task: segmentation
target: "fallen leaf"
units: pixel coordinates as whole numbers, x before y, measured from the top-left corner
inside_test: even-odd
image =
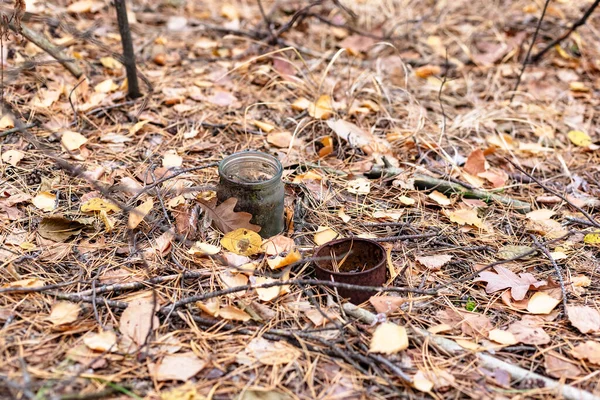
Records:
[[[300,252],[296,249],[286,254],[276,256],[267,258],[267,263],[269,267],[273,270],[280,269],[294,263],[298,262],[302,258]]]
[[[321,245],[326,243],[335,239],[339,236],[339,234],[331,228],[323,226],[319,226],[316,233],[314,235],[314,240],[317,245]]]
[[[111,69],[119,69],[123,67],[123,64],[122,64],[118,61],[112,57],[104,57],[100,58],[100,60],[101,64],[106,68]]]
[[[256,287],[255,289],[258,295],[258,298],[262,301],[269,301],[273,300],[279,296],[280,292],[280,286],[272,286],[274,287],[262,288]],[[260,286],[261,285],[273,282],[277,282],[279,280],[266,277],[256,277],[255,280],[254,285]]]
[[[202,208],[211,218],[214,224],[219,230],[225,234],[237,229],[244,228],[252,231],[259,232],[261,227],[250,223],[252,216],[250,213],[244,212],[235,212],[234,210],[237,203],[237,198],[230,198],[226,200],[218,206],[216,206],[217,199],[215,198],[210,201],[206,201],[202,199],[198,199],[199,204]]]
[[[218,254],[222,249],[218,246],[203,242],[198,241],[186,252],[191,255],[200,256],[213,255]]]
[[[205,303],[201,302],[197,302],[195,303],[198,308],[206,313],[211,316],[216,317],[218,316],[218,312],[220,308],[220,303],[218,299],[216,298],[211,298],[213,299],[208,299]]]
[[[316,102],[309,104],[308,108],[308,112],[310,116],[316,119],[322,120],[326,120],[332,117],[334,112],[332,105],[332,98],[328,95],[321,95]]]
[[[573,131],[569,131],[567,135],[570,141],[577,146],[582,147],[588,147],[593,143],[591,137],[586,133],[582,131],[572,130]]]
[[[401,297],[387,296],[373,296],[368,300],[373,306],[377,313],[382,313],[389,314],[399,309],[401,305],[407,301],[407,300]]]
[[[542,314],[547,315],[560,303],[560,299],[557,299],[551,296],[544,292],[536,292],[529,300],[527,307],[528,311],[533,314]]]
[[[57,208],[56,207],[57,200],[55,195],[48,191],[44,191],[37,194],[32,200],[33,205],[39,209],[48,212],[50,212]]]
[[[484,225],[482,220],[477,216],[477,210],[473,209],[463,209],[459,210],[446,213],[450,220],[460,225],[471,225],[482,229],[486,229],[485,225]]]
[[[521,256],[524,254],[534,249],[530,246],[516,245],[508,245],[499,249],[497,255],[498,259],[507,260],[519,257],[523,259],[531,259],[535,253],[533,253],[527,256]]]
[[[104,6],[104,2],[100,1],[85,0],[81,0],[70,4],[67,8],[67,12],[76,14],[83,13],[87,13],[89,12],[94,13],[100,11]]]
[[[549,239],[555,239],[563,236],[567,234],[568,230],[561,225],[558,221],[550,219],[542,219],[538,220],[529,220],[526,225],[527,231],[537,233],[546,237]]]
[[[600,332],[600,313],[594,308],[587,306],[567,306],[567,312],[568,318],[572,325],[578,329],[582,334]]]
[[[428,194],[428,197],[433,200],[438,204],[442,206],[447,206],[451,204],[451,201],[447,196],[440,192],[436,190],[434,190],[434,191]]]
[[[600,365],[600,343],[595,341],[587,341],[576,346],[571,352],[574,357],[578,359],[588,359],[591,363]]]
[[[485,164],[485,156],[483,150],[478,148],[472,151],[468,157],[463,169],[468,173],[475,176],[478,174],[486,171]]]
[[[355,56],[368,51],[371,47],[377,43],[377,40],[372,38],[357,34],[346,37],[345,39],[338,43],[338,47],[346,49],[350,55],[356,55]]]
[[[570,82],[569,85],[569,89],[574,92],[589,92],[590,90],[590,88],[586,86],[584,82],[574,81],[576,82]]]
[[[443,323],[431,327],[427,329],[427,331],[433,334],[434,334],[452,331],[453,327],[445,323]]]
[[[513,345],[518,343],[518,342],[513,333],[509,331],[497,329],[492,329],[488,334],[488,338],[493,341],[499,343],[503,345]]]
[[[225,91],[219,90],[215,90],[212,96],[208,97],[206,100],[210,103],[219,106],[226,107],[231,105],[237,101],[237,97],[230,93]]]
[[[83,341],[86,346],[92,350],[97,351],[104,352],[108,351],[113,348],[117,341],[117,335],[112,331],[106,330],[99,333],[94,333],[84,336]]]
[[[288,148],[292,142],[293,136],[290,132],[286,131],[282,131],[278,132],[272,132],[268,133],[266,141],[276,147],[283,148]]]
[[[545,220],[549,219],[556,214],[556,212],[552,210],[548,209],[539,209],[527,213],[526,216],[529,220],[536,221]]]
[[[61,137],[61,144],[69,151],[73,151],[78,149],[86,143],[88,142],[88,139],[79,133],[72,131],[64,131]]]
[[[1,157],[3,161],[13,166],[17,166],[19,162],[23,159],[25,155],[23,152],[16,150],[8,150],[3,152]]]
[[[429,392],[433,389],[434,385],[425,375],[422,371],[418,371],[414,376],[413,379],[412,386],[416,389],[422,392],[428,393]]]
[[[100,83],[95,86],[94,85],[94,90],[99,93],[109,93],[118,89],[120,87],[111,79],[106,79]]]
[[[391,210],[383,211],[379,210],[372,213],[372,217],[375,218],[385,220],[389,220],[394,222],[398,222],[402,216],[403,214],[403,210],[401,209],[399,210]]]
[[[292,103],[291,108],[296,111],[304,111],[310,108],[312,104],[312,102],[311,101],[303,97],[299,97],[301,98],[298,98]]]
[[[228,320],[232,320],[245,322],[250,320],[251,316],[246,313],[242,310],[238,308],[231,306],[226,306],[219,308],[217,316]]]
[[[36,278],[29,278],[21,280],[15,281],[14,281],[4,285],[3,287],[6,288],[35,288],[42,287],[46,284],[43,280]]]
[[[476,352],[482,351],[482,346],[481,346],[477,343],[470,340],[462,339],[454,339],[457,344],[465,349]]]
[[[276,127],[272,124],[267,122],[255,120],[251,123],[261,130],[266,133],[271,133],[275,128]]]
[[[441,73],[441,67],[440,67],[436,65],[425,65],[420,67],[415,70],[415,75],[420,78],[425,79],[431,76],[438,75]]]
[[[273,256],[278,255],[282,253],[288,253],[293,249],[295,245],[294,240],[283,235],[277,235],[270,238],[264,240],[261,247],[265,254],[269,256]]]
[[[366,195],[370,193],[371,183],[368,179],[364,178],[357,178],[359,179],[352,180],[347,182],[346,190],[350,193],[355,194],[362,195]]]
[[[333,121],[327,121],[327,125],[335,132],[337,136],[349,143],[351,147],[358,148],[362,148],[370,144],[375,140],[374,136],[356,125],[350,122],[341,119]]]
[[[589,233],[584,236],[584,243],[589,244],[600,244],[600,233]]]
[[[0,129],[9,129],[14,128],[14,121],[11,115],[7,114],[4,114],[0,119]]]
[[[44,217],[41,221],[38,227],[38,233],[42,238],[58,242],[64,242],[72,236],[78,235],[83,229],[84,225],[76,221],[72,221],[62,217]]]
[[[206,362],[200,359],[192,352],[185,353],[168,355],[162,359],[154,369],[154,374],[158,382],[172,380],[183,381],[187,381],[198,373],[206,366]]]
[[[287,364],[297,359],[301,353],[295,348],[283,341],[273,341],[265,339],[261,337],[258,337],[251,340],[246,347],[245,350],[246,355],[251,356],[260,363],[272,366],[276,365]]]
[[[80,312],[80,306],[75,303],[65,301],[61,301],[56,303],[52,306],[51,314],[46,318],[55,326],[71,323],[77,320]]]
[[[500,188],[504,186],[509,178],[508,174],[502,170],[494,168],[477,174],[478,177],[483,178],[487,180],[491,183],[493,188]]]
[[[226,233],[220,242],[223,247],[228,250],[239,255],[250,256],[261,252],[262,238],[255,232],[245,228],[239,228],[237,229]]]
[[[135,229],[143,220],[150,212],[153,208],[154,203],[152,198],[148,198],[145,202],[136,207],[129,212],[128,223],[128,229]]]
[[[225,271],[219,274],[219,278],[222,284],[222,288],[225,289],[242,286],[248,285],[248,278],[246,275],[239,273],[234,274],[228,271]],[[230,294],[229,296],[234,297],[243,295],[246,292],[244,291]]]
[[[442,322],[455,327],[459,326],[463,334],[473,337],[487,337],[489,332],[493,329],[493,325],[488,317],[479,313],[469,312],[452,309],[448,309],[444,310],[441,310],[435,314]]]
[[[405,328],[390,322],[387,322],[379,325],[376,329],[371,340],[369,351],[376,353],[393,354],[406,349],[409,345],[407,333]]]
[[[452,259],[452,255],[444,255],[440,254],[438,255],[428,256],[424,256],[416,257],[417,261],[424,266],[433,271],[437,271],[441,269],[441,267],[447,263]]]
[[[512,333],[518,342],[521,343],[531,345],[541,345],[550,343],[551,339],[549,335],[545,332],[543,328],[537,324],[534,320],[524,318],[520,321],[516,321],[509,326],[507,330]]]
[[[488,294],[505,289],[510,288],[512,297],[516,300],[522,300],[525,296],[530,288],[540,288],[538,287],[548,284],[544,281],[538,281],[531,273],[521,273],[517,276],[516,274],[504,267],[499,265],[494,267],[496,273],[489,271],[484,271],[479,274],[479,277],[474,280],[476,282],[482,281],[487,282],[486,291]]]
[[[131,301],[128,306],[123,312],[120,319],[119,328],[120,332],[134,341],[138,346],[142,346],[146,341],[152,330],[157,330],[161,323],[155,313],[157,305],[151,299],[145,298],[138,298]]]
[[[548,352],[544,353],[544,365],[546,372],[546,374],[552,377],[561,379],[564,378],[573,379],[582,374],[581,369],[575,364],[571,362],[566,360],[564,356],[562,356],[558,353],[553,351]]]
[[[397,199],[399,200],[401,204],[409,206],[414,205],[416,201],[413,199],[409,197],[405,196],[401,196]]]
[[[82,212],[92,212],[96,211],[117,212],[121,209],[111,201],[96,197],[82,203],[80,208]]]
[[[181,167],[183,162],[183,158],[177,154],[176,150],[171,150],[166,152],[164,156],[163,155],[162,166],[165,168],[176,168]]]

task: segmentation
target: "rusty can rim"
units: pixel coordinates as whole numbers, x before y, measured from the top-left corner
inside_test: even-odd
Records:
[[[323,244],[316,248],[313,253],[313,257],[317,257],[317,255],[323,248],[343,242],[348,241],[359,241],[374,245],[380,249],[383,256],[381,261],[374,266],[366,270],[358,272],[337,272],[324,268],[319,265],[319,261],[314,261],[315,268],[327,273],[334,275],[343,276],[359,276],[364,274],[368,274],[381,267],[387,261],[386,252],[384,248],[380,243],[373,240],[364,238],[351,237],[349,238],[344,238],[333,240]]]

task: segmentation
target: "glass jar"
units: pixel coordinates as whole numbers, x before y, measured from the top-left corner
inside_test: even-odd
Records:
[[[219,164],[218,169],[220,180],[217,190],[218,201],[222,202],[232,197],[238,198],[234,211],[238,212],[243,211],[253,215],[251,223],[261,226],[260,235],[265,239],[283,232],[284,226],[284,185],[281,179],[283,171],[281,163],[271,155],[255,151],[245,151],[230,155],[222,160]]]

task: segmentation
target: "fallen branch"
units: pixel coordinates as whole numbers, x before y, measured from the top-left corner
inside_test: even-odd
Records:
[[[75,78],[79,78],[84,74],[78,65],[63,55],[58,47],[57,47],[42,35],[23,25],[19,27],[12,22],[9,25],[10,29],[16,33],[21,35],[31,42],[39,47],[63,65]]]
[[[481,361],[481,366],[491,370],[500,369],[508,373],[512,379],[519,380],[532,379],[530,380],[542,381],[547,389],[553,389],[559,391],[566,400],[600,400],[600,397],[588,392],[549,378],[503,361],[490,355],[482,353],[476,353],[476,357]],[[428,331],[416,328],[415,331],[424,336],[429,338],[443,349],[453,354],[464,352],[464,349],[454,341],[429,333]]]
[[[467,198],[476,198],[487,202],[494,201],[512,208],[521,213],[526,213],[531,211],[531,204],[511,198],[506,196],[502,196],[480,190],[471,190],[461,185],[425,175],[417,174],[414,177],[414,183],[416,188],[422,190],[436,190],[445,194],[459,194]]]

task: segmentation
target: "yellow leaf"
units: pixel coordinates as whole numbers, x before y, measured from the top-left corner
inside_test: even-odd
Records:
[[[429,198],[433,200],[438,204],[442,206],[446,206],[451,204],[451,201],[447,196],[440,192],[436,190],[435,190],[429,194],[428,195]]]
[[[573,130],[568,132],[568,137],[573,144],[580,147],[589,147],[592,143],[590,136],[586,133],[582,131],[579,131]]]
[[[56,207],[56,196],[50,192],[44,191],[39,193],[33,198],[32,202],[37,208],[47,212],[53,211]]]
[[[122,67],[123,65],[118,61],[112,57],[103,57],[99,59],[101,63],[105,68],[112,69],[118,69]]]
[[[405,327],[388,322],[378,326],[373,334],[369,351],[371,352],[389,354],[393,354],[408,348],[409,343]]]
[[[426,65],[420,67],[415,70],[415,75],[420,78],[424,79],[434,75],[438,75],[441,73],[441,69],[439,66],[435,65]]]
[[[129,214],[128,225],[128,229],[135,229],[152,209],[153,207],[153,198],[148,198],[145,202],[131,210]]]
[[[337,238],[339,234],[329,227],[319,226],[317,231],[314,236],[314,240],[317,245],[321,245]]]
[[[129,128],[129,134],[132,135],[136,134],[139,131],[147,124],[151,121],[148,120],[141,120],[143,121],[139,121]]]
[[[555,45],[555,48],[559,55],[564,59],[569,60],[572,58],[559,44]]]
[[[84,0],[74,2],[67,7],[67,11],[70,13],[86,13],[90,12],[94,13],[102,9],[104,3],[100,1]]]
[[[329,119],[333,116],[332,101],[331,97],[328,95],[321,95],[317,101],[313,104],[308,107],[308,112],[310,116],[316,119],[325,120]]]
[[[104,224],[107,232],[111,232],[114,228],[115,224],[115,222],[110,218],[105,210],[101,210],[99,213],[100,218]]]
[[[275,126],[269,123],[262,121],[254,120],[252,123],[258,128],[264,132],[267,133],[269,133],[275,129]]]
[[[80,310],[80,306],[78,304],[65,301],[55,303],[52,307],[51,315],[46,318],[55,326],[70,323],[76,321],[79,315]]]
[[[112,79],[108,79],[103,81],[95,86],[94,87],[95,92],[102,93],[109,93],[118,89],[119,87]]]
[[[202,242],[197,241],[186,253],[197,256],[215,255],[221,251],[220,247],[208,243]]]
[[[61,141],[62,145],[69,151],[73,151],[78,149],[88,141],[84,136],[77,132],[70,131],[66,131],[62,134]]]
[[[267,263],[271,269],[275,270],[282,268],[298,261],[301,259],[301,255],[297,249],[295,249],[287,254],[288,255],[282,256],[278,255],[273,258],[267,258]]]
[[[550,313],[560,302],[560,300],[553,297],[544,292],[536,292],[529,300],[527,306],[527,310],[533,314],[541,314],[546,315]]]
[[[500,344],[507,345],[514,345],[518,342],[513,333],[509,332],[509,331],[497,329],[492,329],[488,335],[489,339]]]
[[[120,211],[120,208],[112,202],[97,197],[89,200],[85,202],[81,205],[81,211],[84,212],[104,211],[109,212],[113,211],[115,212]]]
[[[227,306],[220,308],[217,314],[219,317],[230,320],[242,321],[245,322],[251,319],[251,316],[239,309],[235,307],[231,306]]]
[[[447,215],[451,221],[456,223],[460,225],[471,225],[475,226],[479,228],[484,228],[483,222],[478,216],[476,210],[463,209],[447,213]]]
[[[584,243],[589,244],[600,244],[600,232],[595,232],[597,233],[589,233],[584,236]]]
[[[570,82],[569,87],[571,91],[576,92],[589,92],[590,90],[590,88],[586,86],[585,85],[583,82]]]
[[[100,351],[104,352],[110,350],[116,343],[117,339],[116,334],[112,331],[107,330],[99,333],[94,333],[83,338],[83,341],[86,346],[92,350],[96,351]]]
[[[256,288],[256,291],[260,300],[265,301],[270,301],[278,297],[280,293],[281,287],[279,286],[272,286],[274,287],[262,288]],[[259,286],[266,283],[277,282],[278,280],[266,277],[257,277],[255,280],[255,285]]]
[[[309,100],[303,97],[297,99],[293,102],[291,106],[293,110],[299,111],[303,111],[308,109],[308,108],[312,106],[312,102]]]
[[[224,235],[220,242],[223,247],[228,250],[239,255],[250,256],[261,252],[262,239],[261,239],[260,235],[255,232],[245,228],[239,228]]]
[[[35,244],[28,242],[23,242],[19,244],[19,247],[26,251],[31,251],[35,249],[36,248]]]

